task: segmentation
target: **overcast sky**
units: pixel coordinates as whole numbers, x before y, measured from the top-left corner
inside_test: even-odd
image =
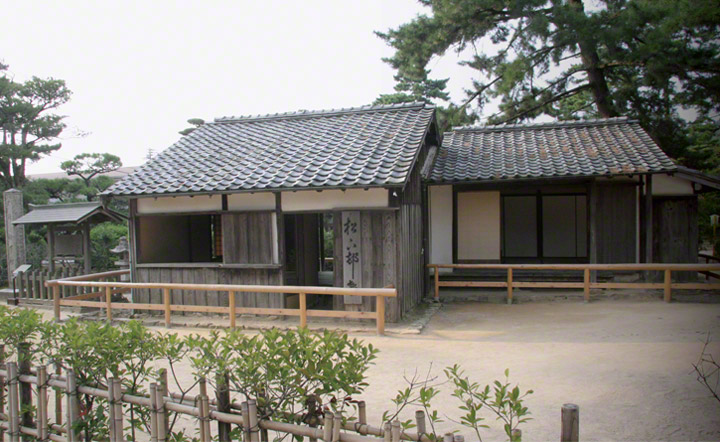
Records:
[[[127,166],[141,165],[149,148],[159,152],[174,143],[190,117],[208,120],[217,117],[358,106],[371,103],[379,94],[393,92],[393,71],[380,59],[393,53],[373,32],[404,24],[424,9],[414,0],[314,1],[205,1],[201,2],[161,1],[112,2],[69,1],[55,2],[25,0],[4,2],[0,23],[0,59],[10,66],[9,72],[18,82],[35,76],[65,79],[73,94],[71,101],[60,109],[68,126],[62,137],[63,147],[50,157],[29,166],[28,173],[58,172],[60,162],[82,152],[109,152],[119,155]],[[432,64],[438,79],[460,72],[452,54]],[[460,101],[469,78],[454,74],[449,89],[455,100]]]

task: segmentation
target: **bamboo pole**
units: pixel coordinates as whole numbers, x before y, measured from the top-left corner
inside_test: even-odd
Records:
[[[33,424],[32,399],[32,387],[28,382],[19,381],[19,404],[21,412],[21,424],[23,427],[32,428]],[[30,343],[24,342],[19,344],[17,349],[18,355],[18,367],[19,375],[24,376],[30,375],[31,365]],[[23,436],[23,440],[29,440],[29,438]]]
[[[334,415],[333,421],[332,442],[339,442],[340,438],[340,431],[342,428],[342,413],[343,412],[339,411]]]
[[[418,437],[422,437],[426,432],[426,427],[425,412],[422,410],[417,410],[415,414]]]
[[[47,440],[49,435],[48,414],[48,383],[47,385],[48,380],[47,367],[43,365],[37,367],[37,414],[38,412],[37,423],[38,438],[41,442]]]
[[[589,303],[590,299],[590,269],[586,267],[583,271],[584,296],[584,301]]]
[[[454,442],[454,437],[453,433],[445,433],[443,438],[443,442]]]
[[[248,400],[248,408],[250,432],[250,442],[259,442],[259,429],[258,422],[257,405],[255,400]]]
[[[13,362],[8,362],[6,367],[8,378],[8,431],[10,442],[20,442],[20,412],[18,392],[18,371],[17,364]]]
[[[162,368],[158,370],[158,392],[161,398],[170,396],[168,384],[168,373],[166,368]],[[164,418],[162,424],[166,435],[168,438],[170,434],[169,425],[169,413],[166,411],[163,416]]]
[[[79,406],[78,399],[77,384],[75,372],[71,369],[68,369],[66,376],[66,393],[67,403],[66,407],[67,419],[66,417],[67,442],[79,442],[79,435],[75,428],[75,425],[79,417]]]
[[[673,272],[669,269],[666,269],[664,273],[664,301],[668,303],[671,302],[671,289],[672,291],[671,272]]]
[[[383,436],[384,442],[391,442],[391,423],[386,421],[383,425]]]
[[[157,383],[150,383],[150,400],[151,404],[150,409],[150,438],[151,442],[159,442],[159,438],[158,435],[159,431],[158,426],[158,414],[156,405],[157,403]]]
[[[579,407],[574,404],[567,403],[562,405],[561,412],[561,442],[579,442]]]
[[[377,334],[382,337],[385,333],[385,298],[380,296],[376,297],[376,312],[377,316],[376,320],[377,326]]]
[[[359,422],[362,426],[367,424],[367,420],[366,401],[362,400],[358,402],[358,408]]]
[[[162,388],[158,384],[154,384],[155,386],[155,398],[152,404],[156,411],[157,433],[158,442],[167,442],[167,429],[165,425],[167,412],[166,410],[164,397],[162,393]]]
[[[245,401],[241,403],[242,426],[243,430],[243,442],[250,442],[251,437],[250,436],[250,415],[249,410],[248,403],[249,402]]]
[[[110,442],[122,442],[122,440],[118,438],[118,425],[122,426],[122,415],[120,412],[120,417],[118,421],[118,411],[116,406],[117,402],[117,393],[116,391],[117,385],[114,378],[108,378],[108,394],[109,398],[108,403],[109,433]]]
[[[0,414],[5,414],[5,399],[6,395],[5,388],[5,380],[3,376],[0,376]],[[5,366],[5,348],[4,344],[0,344],[0,366]],[[5,432],[4,428],[0,426],[0,442],[4,442],[4,436]]]
[[[307,305],[306,294],[304,293],[300,293],[299,296],[300,319],[300,327],[302,328],[306,328],[307,326]]]
[[[229,311],[230,327],[232,328],[236,328],[236,296],[234,291],[230,291],[228,292],[229,306]]]
[[[513,272],[512,268],[508,268],[507,271],[507,304],[511,306],[513,299]]]
[[[165,327],[169,328],[171,324],[171,304],[170,289],[164,287],[163,292],[164,315],[165,321]]]
[[[121,379],[114,379],[113,383],[114,389],[113,394],[114,392],[114,399],[116,412],[115,413],[116,422],[115,429],[115,437],[118,442],[123,441],[124,439],[123,415],[122,400],[123,395],[122,390],[122,383]]]
[[[400,442],[401,425],[400,424],[399,420],[396,419],[396,420],[392,422],[391,427],[391,438],[392,442]]]
[[[332,412],[326,410],[324,418],[323,434],[322,438],[324,442],[332,442],[333,426],[334,417]]]
[[[200,417],[200,424],[201,428],[200,437],[201,442],[210,442],[211,438],[211,434],[209,418],[209,403],[208,398],[205,394],[199,398],[201,414]]]
[[[62,404],[62,393],[61,388],[57,387],[53,387],[55,392],[55,424],[61,426],[63,421]],[[55,363],[55,377],[57,378],[61,376],[61,367],[59,363]]]
[[[229,376],[227,373],[218,372],[216,375],[216,396],[217,410],[221,412],[228,413],[232,412],[230,405]],[[218,421],[218,438],[220,442],[230,442],[231,425],[220,421]]]

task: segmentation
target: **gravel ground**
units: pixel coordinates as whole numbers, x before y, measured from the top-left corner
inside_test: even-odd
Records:
[[[697,361],[707,334],[711,334],[710,352],[720,359],[720,304],[664,303],[655,299],[640,300],[601,300],[586,304],[574,301],[529,303],[513,305],[467,302],[444,304],[419,334],[388,333],[385,337],[373,336],[369,331],[355,331],[350,334],[379,347],[380,355],[368,373],[370,385],[363,396],[368,404],[368,418],[371,423],[378,423],[384,410],[391,408],[391,399],[397,390],[405,386],[404,376],[410,376],[417,370],[425,372],[430,368],[442,380],[442,368],[458,362],[472,379],[484,384],[503,377],[504,370],[509,368],[511,381],[536,392],[525,401],[534,419],[522,426],[524,441],[558,441],[560,434],[560,407],[569,401],[580,406],[580,437],[581,441],[630,440],[655,441],[720,440],[720,404],[697,382],[691,364]],[[444,385],[435,403],[441,415],[452,419],[458,416],[457,401],[451,397],[449,385]],[[502,426],[488,415],[490,430],[483,434],[484,440],[503,440]],[[447,422],[438,428],[440,432],[459,428],[469,442],[478,438],[456,424]],[[176,329],[170,330],[179,333],[209,333],[204,329]],[[413,417],[415,409],[407,409],[405,420]],[[190,376],[188,367],[184,367],[180,376]]]

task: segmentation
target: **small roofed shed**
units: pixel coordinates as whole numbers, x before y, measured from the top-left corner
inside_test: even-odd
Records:
[[[440,142],[435,121],[434,107],[420,103],[318,111],[309,111],[259,116],[221,118],[201,126],[106,191],[105,196],[127,198],[130,204],[130,234],[132,281],[143,282],[211,283],[369,287],[397,286],[398,298],[387,302],[386,320],[395,321],[419,302],[424,292],[424,254],[422,170],[429,174],[429,163]],[[236,293],[236,306],[280,308],[290,307],[298,301],[290,295],[261,293]],[[337,297],[308,299],[310,309],[313,304],[340,310],[374,311],[374,298]],[[227,305],[227,293],[185,291],[173,294],[173,304]],[[135,302],[161,303],[161,293],[140,289],[133,294]]]
[[[121,214],[104,207],[100,202],[84,202],[76,203],[41,205],[30,205],[31,211],[12,222],[16,224],[43,224],[47,226],[48,259],[48,265],[51,272],[55,270],[55,262],[58,257],[83,257],[85,274],[91,273],[90,233],[91,225],[106,221],[124,222],[127,218]]]
[[[698,243],[697,220],[697,193],[718,189],[717,178],[677,166],[635,121],[623,118],[581,121],[457,128],[446,134],[429,181],[430,241],[431,263],[568,263],[697,262]]]

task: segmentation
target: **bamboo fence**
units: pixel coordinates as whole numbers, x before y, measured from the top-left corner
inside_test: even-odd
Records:
[[[238,403],[231,402],[229,390],[216,389],[216,400],[210,400],[203,380],[199,395],[193,396],[169,392],[166,379],[150,383],[147,395],[129,394],[123,391],[121,379],[109,378],[106,386],[94,386],[78,385],[76,374],[70,369],[63,374],[50,373],[47,366],[42,365],[21,371],[16,362],[7,362],[0,371],[4,393],[0,402],[0,440],[4,441],[6,434],[10,442],[18,442],[28,436],[41,441],[78,442],[85,439],[77,424],[81,418],[80,395],[88,395],[108,401],[107,428],[109,441],[124,441],[129,432],[122,405],[133,405],[145,408],[150,414],[149,436],[150,442],[166,442],[170,436],[169,413],[176,413],[193,419],[201,442],[210,442],[213,437],[213,426],[220,441],[229,441],[230,427],[235,426],[241,428],[244,442],[261,442],[261,432],[271,431],[326,442],[376,442],[380,440],[390,442],[409,441],[432,442],[427,434],[403,431],[398,420],[381,427],[368,426],[364,401],[358,404],[359,417],[356,421],[344,419],[342,413],[325,411],[322,420],[315,426],[278,421],[264,418],[259,414],[256,401],[251,399]],[[53,418],[50,413],[51,403],[49,396],[49,389],[56,389],[55,411]],[[418,410],[416,417],[417,428],[425,428],[425,414]]]
[[[429,264],[428,267],[434,269],[434,298],[439,300],[441,287],[507,288],[507,303],[512,304],[514,288],[542,288],[583,289],[585,302],[590,302],[590,289],[663,289],[664,302],[672,302],[672,290],[678,289],[705,290],[720,290],[720,283],[712,283],[672,282],[672,272],[720,272],[720,264],[688,264],[654,263],[652,264]],[[662,283],[644,282],[594,282],[591,273],[596,271],[612,271],[616,272],[639,271],[645,272],[656,271],[663,272],[664,276]],[[583,282],[527,281],[518,281],[514,279],[513,270],[576,271],[583,273]],[[441,281],[439,269],[505,270],[507,274],[507,281],[489,281],[463,280]]]

